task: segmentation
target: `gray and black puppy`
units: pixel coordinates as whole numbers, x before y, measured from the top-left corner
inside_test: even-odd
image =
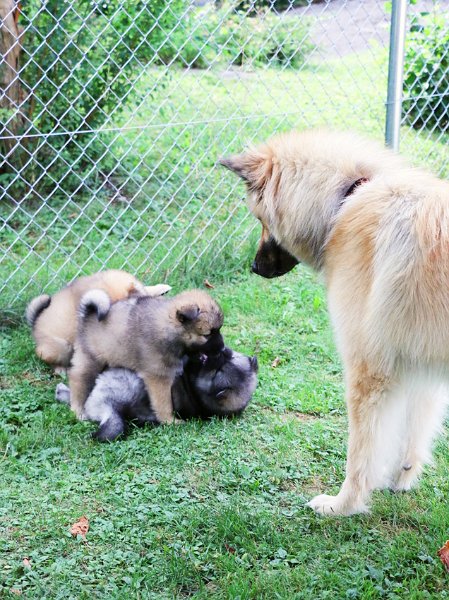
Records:
[[[256,387],[258,365],[256,357],[249,357],[225,347],[221,352],[209,355],[203,354],[185,358],[183,373],[176,377],[171,391],[173,410],[181,419],[198,418],[209,418],[213,416],[232,416],[240,414],[246,407]],[[92,436],[101,441],[112,441],[124,433],[127,420],[134,420],[139,426],[148,423],[159,424],[143,381],[134,371],[121,368],[110,368],[98,376],[95,385],[84,406],[83,418],[99,423],[100,427]],[[56,389],[56,399],[70,405],[70,389],[60,382]]]
[[[84,412],[84,405],[95,384],[98,375],[108,368],[126,368],[136,372],[140,376],[151,399],[153,409],[159,422],[166,423],[174,421],[171,391],[176,376],[183,373],[183,356],[201,353],[218,353],[224,349],[224,343],[220,331],[223,321],[223,313],[214,299],[202,290],[189,290],[170,298],[141,296],[112,303],[110,297],[103,290],[92,290],[83,296],[80,301],[78,331],[70,369],[68,374],[71,393],[71,407],[81,419]]]

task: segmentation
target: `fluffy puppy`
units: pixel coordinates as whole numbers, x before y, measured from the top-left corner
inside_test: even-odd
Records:
[[[376,488],[390,487],[396,490],[408,490],[416,481],[431,456],[431,442],[441,427],[447,403],[446,389],[449,370],[449,184],[432,175],[407,166],[399,156],[378,144],[351,133],[313,130],[301,133],[292,132],[272,138],[265,144],[224,160],[224,164],[243,178],[247,185],[249,209],[262,223],[263,235],[252,270],[266,277],[278,276],[292,268],[300,260],[323,272],[328,292],[328,304],[344,369],[349,420],[349,438],[345,481],[337,495],[318,495],[309,504],[319,514],[348,515],[366,511],[371,491]]]
[[[36,353],[41,359],[57,368],[68,368],[73,352],[73,346],[77,329],[77,312],[81,296],[91,289],[102,289],[115,301],[139,294],[154,296],[164,294],[171,288],[165,285],[145,286],[129,273],[119,270],[108,270],[78,278],[62,289],[51,296],[44,294],[33,299],[28,305],[26,311],[26,319],[31,327],[36,344]]]
[[[171,391],[173,410],[181,419],[198,418],[209,418],[215,416],[232,416],[240,414],[247,406],[256,387],[258,366],[256,357],[249,357],[233,351],[229,348],[225,348],[220,353],[212,355],[201,355],[185,358],[183,372],[175,378]],[[99,428],[92,436],[101,441],[112,441],[124,433],[127,420],[135,420],[139,426],[148,423],[159,424],[152,407],[152,403],[146,391],[143,380],[134,372],[124,368],[112,368],[106,370],[97,377],[95,385],[84,406],[83,418],[99,423]],[[60,382],[56,389],[56,399],[70,405],[70,389]]]
[[[198,353],[218,353],[225,347],[220,331],[223,321],[223,314],[217,303],[206,293],[200,290],[187,291],[170,298],[140,296],[112,304],[108,295],[103,290],[94,290],[84,295],[80,304],[79,330],[71,367],[69,371],[69,382],[71,393],[71,406],[79,418],[83,417],[84,405],[95,384],[98,374],[107,367],[124,367],[136,372],[143,380],[157,420],[161,423],[167,423],[173,420],[173,410],[171,398],[171,389],[176,376],[183,372],[183,356]]]

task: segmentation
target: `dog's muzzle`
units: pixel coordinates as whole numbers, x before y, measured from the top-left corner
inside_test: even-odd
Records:
[[[251,266],[251,271],[256,274],[266,278],[273,278],[281,276],[292,270],[299,262],[297,259],[284,249],[270,236],[267,240],[261,243],[255,258]]]

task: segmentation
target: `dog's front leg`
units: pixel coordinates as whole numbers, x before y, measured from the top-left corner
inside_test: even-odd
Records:
[[[75,413],[78,419],[83,420],[83,412],[85,403],[90,393],[94,387],[96,378],[101,371],[101,367],[93,359],[78,348],[75,352],[72,358],[72,365],[68,373],[70,393],[70,407]]]
[[[174,418],[173,407],[172,403],[171,390],[173,384],[174,378],[146,374],[140,373],[146,387],[150,400],[152,408],[158,421],[162,424],[166,424],[173,423],[177,424],[182,423],[182,421]]]
[[[337,496],[321,495],[314,497],[308,505],[320,514],[333,516],[354,514],[368,512],[368,503],[371,491],[378,486],[381,479],[384,466],[385,449],[390,440],[383,440],[383,427],[388,411],[390,399],[389,392],[391,385],[390,379],[383,373],[370,371],[364,362],[350,369],[347,379],[347,400],[349,416],[349,438],[345,480]]]

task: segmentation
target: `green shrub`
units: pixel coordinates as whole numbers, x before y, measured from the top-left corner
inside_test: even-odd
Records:
[[[42,195],[58,187],[67,192],[79,190],[87,182],[91,182],[101,169],[110,167],[111,158],[105,141],[101,137],[88,134],[69,135],[63,132],[98,129],[123,108],[132,91],[135,77],[140,74],[143,66],[154,59],[155,52],[176,22],[184,6],[183,0],[171,0],[168,12],[165,0],[80,0],[73,2],[30,0],[23,9],[20,22],[25,31],[23,38],[20,76],[25,100],[20,112],[21,131],[30,134],[55,133],[62,134],[45,138],[28,136],[8,160],[21,170],[21,176],[9,191],[18,198],[30,190]],[[12,168],[4,183],[15,178]]]
[[[253,67],[270,66],[300,67],[313,46],[308,36],[308,26],[297,18],[280,17],[267,11],[262,12],[252,18],[233,10],[228,3],[218,10],[211,5],[193,12],[186,26],[187,36],[183,32],[179,39],[172,38],[172,47],[164,49],[159,56],[167,63],[173,61],[185,66],[203,69],[218,65],[224,67],[233,65]]]
[[[284,11],[291,8],[295,8],[305,6],[309,4],[323,2],[326,0],[244,0],[236,3],[236,9],[248,13],[253,13],[268,8],[277,12]]]
[[[405,118],[407,123],[418,129],[425,127],[445,129],[449,126],[449,29],[447,21],[447,15],[439,13],[436,8],[432,13],[421,13],[412,19],[410,32],[407,38],[405,61],[404,94],[405,98],[404,104]]]

